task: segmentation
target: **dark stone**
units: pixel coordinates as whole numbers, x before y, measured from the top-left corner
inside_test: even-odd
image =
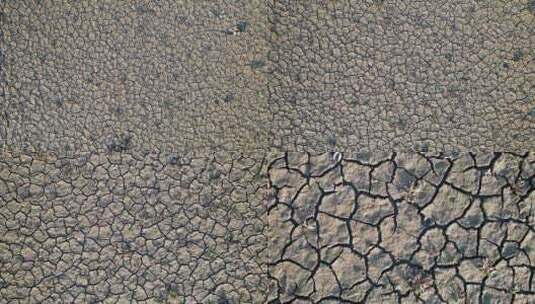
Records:
[[[533,13],[535,13],[535,0],[530,0],[528,3],[528,10]]]
[[[297,104],[297,98],[295,94],[291,94],[293,95],[289,96],[288,101],[292,104],[294,105]]]
[[[54,99],[54,102],[57,107],[62,107],[64,103],[64,99],[62,97],[58,97]]]
[[[255,60],[251,61],[251,64],[250,64],[253,69],[257,69],[261,68],[265,66],[265,62],[262,60]]]
[[[355,156],[357,160],[364,162],[368,162],[370,159],[370,153],[366,151],[358,151]]]
[[[248,24],[246,21],[241,21],[237,24],[237,28],[239,32],[245,32],[247,28]]]
[[[399,184],[398,186],[402,189],[406,189],[410,187],[415,181],[416,179],[410,174],[407,171],[403,170],[398,170],[399,178]]]
[[[417,264],[409,264],[407,268],[407,270],[404,274],[405,278],[411,281],[418,277],[424,277],[428,274],[426,273],[425,273],[422,267],[423,266],[421,266]]]
[[[181,16],[176,16],[175,19],[179,24],[185,24],[187,21],[187,16],[179,15]]]
[[[429,147],[427,143],[422,143],[417,147],[417,151],[420,152],[421,152],[425,153],[429,151]]]
[[[502,256],[506,258],[511,258],[517,254],[518,254],[519,250],[519,247],[517,243],[513,242],[509,242],[505,244],[503,249],[502,252]]]
[[[462,221],[461,223],[466,226],[471,227],[477,227],[482,223],[483,219],[481,216],[477,215],[469,215],[471,216],[466,216]]]
[[[535,107],[531,109],[527,114],[528,116],[533,117],[535,118]]]
[[[230,35],[234,35],[235,33],[236,32],[232,29],[227,29],[223,31],[225,34]]]
[[[129,149],[131,147],[132,143],[133,135],[130,133],[123,133],[120,135],[107,138],[104,143],[105,146],[108,151],[119,152],[125,151]]]
[[[516,50],[513,54],[513,61],[517,62],[521,60],[522,60],[524,54],[523,53],[521,50]]]
[[[495,301],[494,303],[493,295],[489,293],[485,293],[483,296],[482,301],[483,304],[489,304],[496,303]]]
[[[150,8],[145,7],[144,5],[139,5],[141,6],[136,7],[136,12],[139,14],[150,14],[154,13],[154,10]]]
[[[17,191],[19,196],[23,199],[29,198],[31,196],[30,189],[28,186],[19,187]]]
[[[220,171],[216,170],[213,170],[209,172],[208,175],[209,180],[212,181],[217,179],[221,177],[222,173]]]
[[[406,120],[403,118],[398,118],[397,122],[396,120],[397,125],[403,128],[407,126],[407,120]]]
[[[426,228],[431,227],[429,226],[433,225],[434,222],[432,218],[426,218],[423,222],[423,227]]]
[[[386,84],[387,88],[391,89],[395,89],[395,80],[391,79],[387,79],[386,82]]]
[[[233,93],[230,93],[226,95],[224,99],[224,102],[229,103],[233,101],[234,101],[235,97]]]
[[[116,147],[116,140],[113,138],[108,138],[107,140],[106,138],[104,145],[105,143],[106,150],[110,152],[113,151],[115,151]]]
[[[445,162],[437,162],[439,163],[434,163],[433,166],[437,174],[440,175],[445,174],[447,169],[449,168],[449,163]]]
[[[453,148],[452,150],[447,153],[446,152],[446,157],[449,159],[456,159],[460,156],[460,152],[457,148]]]
[[[219,304],[230,304],[229,300],[225,298],[219,298],[217,302]]]
[[[327,141],[330,146],[336,146],[337,141],[335,136],[333,135],[332,135],[328,137]],[[332,155],[331,156],[332,158]]]
[[[303,174],[306,178],[310,178],[312,174],[311,173],[311,166],[310,164],[306,164]]]
[[[179,159],[178,154],[174,152],[172,153],[170,153],[167,157],[167,164],[172,165],[176,165],[178,163]]]
[[[299,286],[298,284],[294,282],[294,283],[289,286],[287,290],[287,294],[290,295],[296,295],[297,291],[298,293]]]
[[[115,109],[116,114],[121,115],[124,113],[124,108],[121,106],[117,106]]]

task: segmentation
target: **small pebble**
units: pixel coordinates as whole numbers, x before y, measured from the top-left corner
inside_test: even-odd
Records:
[[[170,153],[167,158],[167,164],[174,165],[176,165],[177,164],[179,159],[178,154],[173,152],[174,153]]]
[[[240,21],[237,25],[237,27],[238,31],[243,33],[244,32],[246,31],[248,25],[247,22],[243,21]]]
[[[521,60],[522,60],[523,56],[523,52],[520,50],[516,50],[513,54],[513,61],[517,62]]]
[[[234,101],[234,94],[230,93],[226,95],[224,99],[224,102],[229,103],[233,101]]]

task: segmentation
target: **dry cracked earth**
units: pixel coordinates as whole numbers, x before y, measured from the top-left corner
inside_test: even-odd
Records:
[[[388,303],[534,303],[535,296],[535,155],[507,153],[468,154],[398,153],[357,153],[353,155],[294,153],[269,154],[209,153],[201,155],[167,154],[155,150],[142,153],[96,152],[67,157],[33,154],[4,154],[0,163],[0,303],[39,303],[75,302],[82,303]]]
[[[80,1],[0,0],[0,303],[203,303],[212,304],[263,303],[481,303],[535,304],[535,0],[453,0],[408,1],[394,0],[218,0],[140,1],[86,0]]]
[[[391,154],[359,153],[342,157],[327,154],[313,155],[302,153],[290,153],[273,159],[267,169],[271,188],[268,200],[268,219],[270,228],[269,277],[277,283],[276,303],[535,303],[535,297],[535,209],[534,183],[535,171],[535,157],[529,154],[522,155],[505,153],[449,155],[439,154]]]
[[[43,157],[25,154],[4,155],[0,161],[0,303],[102,303],[130,303],[134,302],[165,303],[252,303],[264,301],[268,282],[266,258],[267,248],[266,218],[261,195],[267,186],[257,177],[267,162],[261,155],[219,154],[192,155],[162,154],[158,152],[109,154],[96,152],[68,157]]]

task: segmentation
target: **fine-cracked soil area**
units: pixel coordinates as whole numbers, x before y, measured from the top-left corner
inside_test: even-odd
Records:
[[[0,108],[0,142],[14,150],[26,149],[58,152],[103,149],[139,150],[157,147],[161,150],[187,152],[194,151],[250,151],[256,149],[257,142],[267,142],[266,133],[261,134],[258,125],[267,126],[268,110],[264,91],[267,84],[263,74],[266,48],[265,43],[266,7],[261,0],[215,1],[183,0],[179,1],[47,1],[0,1],[0,43],[1,89],[6,104]]]
[[[0,165],[0,303],[216,303],[515,303],[532,304],[535,300],[535,155],[507,153],[465,154],[330,153],[314,155],[306,153],[262,154],[217,153],[197,154],[161,153],[155,150],[142,153],[98,152],[67,156],[32,154],[3,154]]]
[[[0,161],[0,303],[258,303],[265,303],[268,288],[266,256],[267,242],[265,208],[261,205],[267,184],[258,177],[266,163],[262,155],[243,155],[236,153],[212,153],[201,155],[162,154],[156,151],[144,153],[90,153],[68,157],[17,154],[3,155]]]
[[[444,151],[454,148],[466,150],[529,151],[534,149],[535,105],[535,3],[525,0],[457,0],[453,1],[349,0],[296,1],[274,1],[270,21],[272,27],[270,60],[272,71],[268,81],[270,107],[275,114],[273,129],[277,132],[276,140],[287,150],[308,152],[341,150],[398,151],[410,149]]]
[[[9,0],[0,2],[0,91],[3,106],[0,112],[0,143],[12,150],[54,151],[61,154],[65,151],[117,150],[158,148],[162,151],[292,151],[315,152],[367,150],[396,151],[530,151],[534,150],[535,108],[535,5],[533,0],[466,0],[444,1],[364,0],[278,1],[247,0],[117,1],[64,1]]]

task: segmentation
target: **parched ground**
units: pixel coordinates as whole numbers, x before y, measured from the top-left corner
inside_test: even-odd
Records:
[[[535,2],[531,0],[458,0],[454,1],[352,0],[292,1],[228,0],[206,1],[63,1],[9,0],[0,2],[0,86],[3,105],[0,118],[0,143],[11,150],[72,151],[147,149],[155,147],[167,151],[281,151],[326,152],[335,150],[426,151],[530,151],[534,149],[533,130],[535,126]]]
[[[56,152],[73,151],[144,149],[156,147],[162,150],[186,153],[192,151],[250,151],[256,149],[256,141],[267,142],[267,128],[261,132],[256,125],[267,125],[269,117],[265,95],[266,80],[263,73],[266,57],[266,6],[260,1],[202,1],[192,0],[170,1],[57,1],[0,1],[2,35],[0,42],[2,74],[1,89],[4,101],[0,118],[0,141],[11,150],[24,149]]]
[[[142,153],[99,152],[61,157],[35,154],[3,154],[0,164],[0,303],[128,303],[132,302],[165,303],[534,303],[535,297],[535,159],[533,154],[494,153],[482,154],[388,154],[372,153],[311,155],[307,153],[264,154],[215,153],[193,155],[148,151]]]
[[[262,204],[267,184],[258,177],[267,162],[262,155],[244,155],[237,153],[210,153],[202,155],[163,154],[156,151],[143,153],[90,153],[67,157],[20,154],[4,154],[0,160],[0,303],[244,303],[265,303],[267,295],[267,242],[265,209]]]
[[[273,125],[278,143],[289,151],[322,152],[337,150],[401,151],[412,150],[448,151],[455,148],[470,151],[529,151],[535,148],[533,133],[535,122],[535,2],[530,0],[465,0],[443,1],[365,0],[361,1],[343,0],[301,1],[285,0],[272,3],[270,61],[272,69],[269,80],[269,102],[276,116]]]
[[[277,283],[277,299],[271,303],[535,303],[535,298],[535,157],[531,154],[524,155],[505,153],[448,155],[440,154],[395,154],[362,153],[351,155],[288,153],[272,160],[268,168],[271,191],[269,198],[269,274]]]
[[[535,181],[535,0],[312,0],[194,0],[72,1],[0,0],[0,303],[311,303],[535,303],[535,216],[533,212]]]

